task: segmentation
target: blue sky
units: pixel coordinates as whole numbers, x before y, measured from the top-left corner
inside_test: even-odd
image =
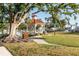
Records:
[[[48,13],[44,12],[40,12],[36,14],[38,18],[44,21],[45,21],[45,17],[50,17],[52,16]],[[70,22],[73,26],[77,21],[79,27],[79,15],[78,13],[77,18],[75,21],[73,16],[71,17],[70,18]],[[37,9],[35,9],[31,11],[31,15],[32,15],[33,12],[37,11]],[[65,17],[63,14],[62,18]],[[30,17],[31,17],[31,16],[30,16]]]
[[[51,17],[51,15],[45,12],[40,12],[36,14],[38,18],[44,21],[45,21],[45,17]],[[30,19],[32,15],[32,13],[33,13],[37,11],[37,9],[33,9],[35,10],[32,10],[30,16],[31,14]]]

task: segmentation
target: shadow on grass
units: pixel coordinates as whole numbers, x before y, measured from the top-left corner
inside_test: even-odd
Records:
[[[68,33],[66,33],[64,32],[60,34],[70,34],[75,35],[79,35],[79,32],[66,32]]]

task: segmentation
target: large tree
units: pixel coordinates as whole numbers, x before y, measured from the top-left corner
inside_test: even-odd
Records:
[[[14,40],[18,40],[16,38],[15,32],[16,34],[16,29],[18,28],[21,23],[26,22],[23,20],[27,20],[29,16],[29,13],[32,9],[38,7],[36,8],[40,8],[38,9],[39,11],[41,6],[42,8],[42,4],[1,4],[0,7],[0,12],[3,16],[4,14],[4,18],[8,18],[10,25],[10,30],[9,35],[10,36],[6,37],[5,41],[10,40],[10,41]],[[38,11],[34,13],[40,12]]]
[[[35,14],[41,11],[46,12],[47,12],[52,15],[52,21],[53,23],[57,23],[57,21],[60,25],[60,17],[61,15],[65,15],[65,19],[66,18],[69,16],[74,15],[72,16],[76,17],[75,14],[77,14],[79,12],[78,7],[79,9],[79,5],[77,4],[71,3],[73,4],[63,3],[55,3],[57,4],[53,3],[49,3],[45,4],[46,3],[42,4],[37,3],[23,4],[19,4],[21,3],[13,4],[15,3],[11,4],[0,4],[0,13],[5,16],[3,17],[9,19],[10,25],[10,33],[8,37],[6,37],[5,41],[7,41],[7,39],[12,40],[17,40],[15,39],[16,37],[15,32],[16,34],[16,29],[18,28],[20,24],[24,22],[24,20],[27,20],[29,16],[30,11],[34,8],[37,8],[37,11],[33,14]]]

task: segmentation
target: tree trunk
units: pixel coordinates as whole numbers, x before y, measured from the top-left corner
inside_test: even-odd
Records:
[[[12,20],[9,20],[10,24],[9,31],[9,35],[11,32]]]
[[[56,31],[54,29],[54,37],[56,35]]]
[[[17,24],[13,23],[12,22],[11,31],[8,37],[5,38],[4,42],[7,42],[18,41],[16,34]]]
[[[13,22],[11,29],[10,37],[11,35],[11,37],[15,37],[16,35],[15,36],[16,32],[17,24],[14,24]]]
[[[25,15],[25,12],[22,18],[21,16],[17,22],[16,18],[17,19],[18,12],[13,18],[13,23],[9,24],[11,25],[11,29],[9,30],[11,30],[9,36],[5,38],[4,42],[14,42],[19,41],[16,35],[16,30],[20,24],[24,22],[24,19],[28,18],[25,16],[29,15],[26,13]],[[12,20],[11,19],[11,21],[12,21]]]

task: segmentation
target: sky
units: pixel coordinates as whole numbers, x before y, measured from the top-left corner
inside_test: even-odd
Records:
[[[38,18],[39,19],[43,20],[45,23],[45,17],[47,17],[47,18],[52,16],[48,13],[44,12],[40,12],[36,14]],[[75,21],[73,16],[71,17],[70,18],[70,24],[75,25],[76,21],[77,22],[79,27],[79,15],[78,13],[77,18]],[[32,10],[30,15],[33,15],[31,14],[35,12],[36,10],[37,12],[37,9],[33,9],[35,10]],[[65,17],[63,14],[62,18]],[[30,17],[31,19],[31,16]]]
[[[51,15],[45,12],[40,12],[36,14],[38,19],[40,19],[44,21],[45,23],[45,18],[47,17],[51,17]],[[31,11],[30,14],[31,15],[30,18],[33,18],[31,16],[33,15],[31,14],[37,11],[37,9],[35,9]]]

